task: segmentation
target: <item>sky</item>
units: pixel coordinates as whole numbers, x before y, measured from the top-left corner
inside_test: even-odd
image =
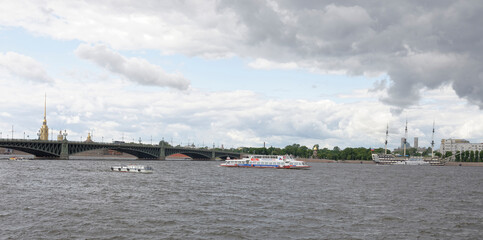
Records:
[[[224,148],[273,146],[281,148],[295,143],[311,147],[317,143],[322,147],[384,147],[386,127],[389,126],[389,148],[398,148],[407,120],[409,144],[415,136],[419,138],[419,146],[430,147],[434,121],[436,149],[444,138],[462,138],[474,142],[483,142],[483,27],[483,2],[477,1],[266,1],[262,0],[230,1],[218,0],[194,1],[41,1],[1,1],[0,16],[0,138],[15,138],[35,139],[43,121],[45,94],[47,98],[47,124],[55,134],[65,129],[71,142],[85,140],[89,132],[97,142],[124,141],[128,142],[157,143],[163,139],[175,145],[215,146]]]

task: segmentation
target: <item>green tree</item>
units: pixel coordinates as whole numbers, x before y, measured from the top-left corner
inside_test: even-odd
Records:
[[[473,150],[472,150],[469,155],[469,162],[474,162],[475,160],[475,154]]]
[[[426,156],[431,155],[431,151],[432,149],[433,148],[429,147],[423,151],[422,156]]]
[[[162,139],[159,143],[160,146],[171,147],[172,147],[169,143],[163,140]]]
[[[342,159],[340,157],[340,148],[337,146],[335,146],[332,151],[332,152],[331,156],[332,155],[331,159],[336,160]]]
[[[360,160],[371,160],[372,158],[371,156],[372,152],[370,148],[365,148],[359,147],[361,148],[355,148],[354,151],[355,158],[353,159]],[[379,153],[384,153],[384,149],[380,148],[378,149],[374,149],[374,153],[378,152]]]
[[[296,152],[296,156],[302,157],[304,158],[308,158],[310,155],[309,148],[305,146],[299,146],[301,147],[297,148]]]
[[[324,148],[321,150],[319,150],[318,155],[319,158],[326,159],[330,159],[330,150],[328,148]]]
[[[469,162],[470,158],[469,159],[470,155],[470,151],[469,150],[465,151],[465,155],[464,153],[465,158],[465,162]]]
[[[297,149],[301,146],[298,144],[294,144],[290,145],[287,145],[283,150],[284,154],[286,154],[296,156],[297,152]]]
[[[455,161],[458,162],[462,161],[461,152],[460,151],[456,151],[455,157]]]

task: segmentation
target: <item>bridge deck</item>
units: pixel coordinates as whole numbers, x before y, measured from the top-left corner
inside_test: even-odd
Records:
[[[241,158],[241,153],[232,152],[212,149],[205,149],[174,147],[169,147],[158,145],[127,143],[107,143],[89,142],[59,141],[26,140],[12,139],[0,139],[0,147],[13,149],[29,153],[37,157],[47,158],[68,159],[70,155],[82,152],[100,149],[109,149],[130,154],[142,159],[155,159],[164,160],[167,156],[179,153],[183,154],[195,159],[213,160],[217,158],[224,158],[228,157],[233,158]]]

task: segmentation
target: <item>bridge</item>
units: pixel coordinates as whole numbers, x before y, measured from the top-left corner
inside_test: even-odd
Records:
[[[139,159],[148,160],[165,160],[166,157],[177,153],[186,155],[197,160],[214,160],[217,158],[226,159],[227,157],[234,158],[240,158],[242,153],[231,152],[222,150],[189,148],[164,146],[164,142],[160,142],[160,145],[129,143],[109,143],[87,142],[79,142],[63,140],[61,141],[35,140],[4,139],[0,139],[0,147],[18,150],[31,154],[38,158],[67,159],[72,155],[77,153],[99,149],[107,149],[130,154],[135,156]]]

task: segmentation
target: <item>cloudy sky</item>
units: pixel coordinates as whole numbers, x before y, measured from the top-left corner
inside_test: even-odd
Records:
[[[110,141],[115,140],[157,142],[164,138],[175,145],[191,143],[197,145],[233,147],[262,145],[281,147],[295,143],[312,147],[315,143],[325,147],[383,147],[386,125],[389,124],[389,145],[393,148],[398,146],[404,134],[404,123],[408,121],[408,138],[419,137],[419,146],[430,146],[432,125],[435,120],[437,149],[441,138],[464,138],[474,142],[483,142],[483,27],[483,1],[271,1],[209,1],[34,1],[2,1],[0,8],[0,130],[2,138],[12,137],[12,125],[15,138],[35,138],[42,122],[44,97],[47,93],[47,125],[56,132],[67,129],[69,140],[85,140],[88,132],[92,132],[95,141]]]

